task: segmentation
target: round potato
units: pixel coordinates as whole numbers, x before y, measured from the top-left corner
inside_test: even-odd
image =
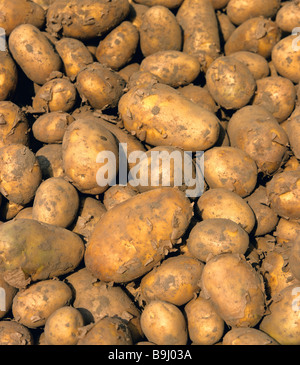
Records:
[[[6,321],[4,320],[0,322],[0,345],[6,345],[4,346],[11,345],[19,346],[22,345],[33,345],[34,343],[34,339],[32,334],[28,328],[17,322],[13,320],[8,320]]]
[[[278,345],[278,343],[271,337],[262,331],[255,328],[233,328],[227,332],[223,338],[222,343],[224,345]]]
[[[1,67],[0,74],[0,101],[11,99],[15,93],[16,88],[18,83],[18,74],[15,62],[13,60],[8,52],[2,50],[0,53],[0,63]]]
[[[109,188],[109,189],[105,191],[103,199],[103,203],[106,209],[109,210],[115,206],[137,195],[137,191],[133,189],[130,185],[120,186],[122,185],[116,185]]]
[[[187,324],[184,316],[180,309],[173,304],[159,300],[153,300],[148,304],[146,305],[141,315],[141,325],[143,332],[148,340],[149,341],[157,345],[186,345],[188,340],[187,329]]]
[[[192,229],[189,235],[187,242],[188,251],[196,258],[204,262],[213,256],[223,253],[235,253],[244,254],[249,246],[249,237],[247,233],[240,225],[229,219],[221,218],[210,218],[197,223]]]
[[[51,177],[64,177],[65,175],[63,167],[62,154],[62,144],[47,144],[42,147],[36,152],[36,157],[40,166],[43,179],[47,179]]]
[[[300,233],[300,222],[296,220],[292,220],[288,219],[280,218],[278,223],[276,227],[276,232],[275,230],[274,235],[278,244],[282,244],[289,243],[295,241],[297,237]]]
[[[255,53],[248,51],[240,51],[229,54],[229,57],[232,57],[241,62],[245,64],[254,77],[255,81],[266,77],[269,76],[270,70],[269,65],[266,59],[262,56],[256,53]]]
[[[278,11],[276,15],[276,23],[282,31],[289,33],[292,33],[293,29],[297,27],[299,27],[300,11],[300,3],[297,1],[287,1],[282,3],[282,6]]]

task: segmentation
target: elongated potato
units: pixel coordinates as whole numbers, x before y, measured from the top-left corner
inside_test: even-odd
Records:
[[[192,209],[189,199],[178,189],[165,187],[140,194],[113,208],[108,211],[94,229],[85,254],[85,265],[98,278],[104,281],[127,282],[141,276],[149,271],[162,259],[172,246],[184,233],[191,219]],[[155,219],[159,214],[159,220]]]
[[[50,34],[56,35],[59,33],[66,37],[82,40],[86,40],[101,36],[117,26],[129,13],[129,4],[127,0],[112,0],[108,2],[104,0],[58,0],[49,6],[47,13],[47,29]]]
[[[217,17],[221,32],[223,40],[226,42],[229,38],[232,33],[236,28],[236,27],[230,20],[227,14],[226,14],[219,11],[217,13]]]
[[[149,88],[135,87],[121,97],[119,104],[119,111],[125,127],[129,132],[135,132],[137,137],[142,140],[151,145],[166,145],[178,147],[188,151],[198,151],[205,150],[213,146],[217,141],[219,134],[219,120],[214,114],[204,109],[183,97],[175,90],[168,85],[156,84]],[[188,115],[185,110],[189,110]]]
[[[297,0],[295,1],[287,1],[282,3],[282,6],[278,11],[276,15],[276,23],[282,31],[290,33],[292,33],[293,29],[297,27],[299,27],[300,11],[300,4]]]
[[[211,63],[219,56],[220,48],[220,43],[217,19],[213,6],[210,0],[184,0],[177,13],[176,18],[183,30],[184,37],[183,46],[183,51],[186,53],[197,57],[200,63],[201,67],[205,72]]]
[[[41,85],[45,83],[52,72],[60,70],[62,65],[61,59],[55,51],[53,47],[46,37],[39,29],[32,25],[28,24],[23,24],[15,28],[9,38],[9,48],[12,55],[17,64],[19,65],[29,79],[35,83]]]
[[[240,51],[229,54],[229,57],[232,57],[245,64],[248,68],[254,77],[255,81],[266,77],[269,76],[270,70],[269,65],[266,59],[262,56],[256,53],[255,53],[248,51]]]
[[[176,50],[166,50],[162,51],[156,52],[143,59],[140,66],[140,71],[146,71],[150,72],[156,76],[164,83],[169,85],[173,87],[177,87],[187,85],[191,83],[196,79],[200,72],[200,65],[196,57],[187,54]]]
[[[1,67],[0,74],[0,101],[7,100],[11,99],[15,92],[17,86],[18,80],[18,74],[15,62],[13,60],[8,52],[1,50],[0,53],[0,63]]]
[[[13,320],[10,320],[6,321],[4,320],[0,322],[0,345],[13,345],[17,346],[24,345],[33,345],[34,343],[33,335],[27,327]]]
[[[271,337],[262,331],[254,328],[233,328],[225,334],[222,341],[222,345],[278,345],[277,341],[276,341]]]
[[[0,270],[3,274],[4,279],[13,286],[21,288],[27,286],[30,280],[34,281],[46,279],[65,274],[75,269],[82,259],[84,251],[84,246],[82,241],[79,236],[63,228],[45,224],[32,219],[18,219],[3,223],[0,227],[1,236],[0,243]]]

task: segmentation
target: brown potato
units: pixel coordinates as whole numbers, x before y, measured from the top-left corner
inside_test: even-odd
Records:
[[[143,87],[149,87],[155,85],[155,84],[161,82],[162,84],[162,80],[160,78],[149,71],[143,71],[139,70],[135,72],[131,75],[127,84],[127,86],[128,90],[132,89],[138,86]]]
[[[236,28],[236,27],[230,20],[227,14],[226,14],[219,11],[217,13],[217,17],[221,32],[223,39],[226,42],[229,38],[230,36]]]
[[[106,209],[109,210],[115,206],[131,198],[136,195],[137,195],[137,191],[133,189],[130,185],[120,186],[122,185],[116,185],[109,188],[109,189],[105,191],[103,199],[103,203]]]
[[[255,328],[233,328],[228,331],[225,335],[222,340],[222,345],[279,345],[273,338],[269,336],[265,333]]]
[[[282,6],[278,11],[276,15],[276,23],[282,31],[290,33],[292,33],[293,29],[297,27],[299,27],[300,11],[300,3],[297,1],[287,1],[282,3]]]
[[[18,81],[18,74],[17,70],[16,65],[8,52],[1,50],[0,53],[0,63],[1,67],[0,74],[0,101],[11,99],[14,96]]]
[[[29,79],[35,83],[41,85],[45,83],[52,72],[61,70],[62,63],[60,58],[47,38],[39,29],[32,25],[28,24],[22,24],[13,30],[9,38],[9,49],[14,59],[24,72]]]
[[[214,100],[208,91],[208,90],[197,85],[193,85],[191,82],[190,84],[177,89],[181,94],[190,100],[202,107],[214,113],[216,113],[218,109],[218,108]]]
[[[7,313],[11,310],[13,299],[17,292],[17,289],[8,284],[4,279],[2,274],[0,274],[0,319],[1,319],[6,316]],[[2,323],[0,320],[0,324]],[[0,336],[1,339],[1,334]],[[1,333],[1,329],[0,332]]]
[[[136,3],[148,6],[150,7],[159,5],[164,6],[170,9],[174,9],[179,7],[182,4],[183,0],[134,0]]]
[[[211,1],[213,5],[214,9],[221,9],[225,7],[226,7],[227,3],[230,1],[228,0],[211,0]]]
[[[127,17],[130,22],[139,30],[141,26],[143,19],[143,17],[145,13],[149,8],[148,6],[136,3],[132,0],[129,0],[130,7],[130,11],[128,17]]]
[[[187,329],[187,324],[184,316],[180,309],[173,304],[159,300],[153,300],[148,304],[146,305],[141,315],[141,327],[148,341],[155,343],[157,345],[186,345],[188,340]]]
[[[107,66],[115,70],[119,70],[120,69],[130,62],[136,51],[139,41],[139,33],[135,26],[128,21],[125,21],[111,31],[104,39],[100,41],[96,51],[96,57],[98,61],[102,64]]]
[[[299,160],[300,158],[300,147],[299,143],[300,131],[300,115],[295,117],[294,117],[287,121],[286,130],[289,139],[290,145],[290,147],[295,157]]]
[[[132,63],[124,67],[118,71],[119,75],[124,79],[126,83],[128,83],[130,78],[132,74],[139,71],[140,65],[137,63]]]
[[[282,218],[280,218],[278,223],[276,227],[276,232],[275,230],[274,235],[278,244],[282,244],[289,243],[295,241],[297,237],[300,233],[300,223],[299,221]]]
[[[17,204],[13,202],[7,200],[3,202],[0,208],[0,212],[1,218],[5,221],[9,220],[15,217],[24,207],[23,205]]]
[[[300,241],[298,237],[297,238],[297,239],[293,244],[291,248],[289,259],[290,269],[294,276],[300,281]]]
[[[40,148],[36,153],[36,157],[40,166],[42,174],[43,179],[47,179],[51,177],[64,177],[65,175],[63,167],[62,154],[62,144],[48,144]]]
[[[32,207],[28,207],[21,209],[15,217],[15,219],[32,219]]]
[[[13,320],[6,320],[8,321],[2,320],[4,321],[0,321],[0,345],[6,345],[4,346],[11,345],[19,346],[22,345],[33,345],[34,341],[33,336],[29,329],[21,324],[16,322]]]

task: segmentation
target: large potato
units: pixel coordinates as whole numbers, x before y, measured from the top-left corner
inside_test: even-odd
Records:
[[[32,25],[28,24],[22,24],[13,30],[9,38],[9,48],[13,57],[29,79],[35,83],[41,85],[45,83],[52,72],[61,70],[62,63],[60,58],[47,38],[39,29]]]
[[[80,237],[64,228],[45,224],[32,219],[19,219],[6,222],[0,225],[0,270],[3,274],[4,279],[13,286],[18,287],[24,287],[31,281],[41,280],[65,274],[75,269],[81,261],[84,251],[84,246]]]
[[[222,345],[278,345],[278,343],[271,337],[262,331],[255,328],[233,328],[227,332],[224,336],[222,340]]]
[[[33,335],[27,327],[13,320],[8,320],[6,321],[1,321],[0,324],[0,345],[6,345],[4,346],[11,345],[17,346],[24,345],[32,345],[34,344],[34,340]]]
[[[135,87],[121,97],[119,104],[119,111],[125,127],[129,132],[135,132],[137,137],[149,144],[154,146],[163,145],[167,145],[181,148],[188,151],[203,151],[213,146],[217,141],[219,134],[219,120],[214,114],[195,104],[181,95],[181,94],[171,87],[163,84],[156,84],[151,87]]]
[[[265,295],[264,286],[262,278],[259,274],[243,256],[229,253],[225,253],[212,257],[206,264],[203,270],[201,280],[202,296],[210,299],[217,312],[229,326],[238,327],[254,327],[261,319],[265,310]]]
[[[14,95],[17,86],[18,80],[18,74],[15,62],[13,60],[8,52],[1,50],[0,53],[0,63],[1,67],[0,72],[0,101],[5,100],[11,99]]]
[[[183,235],[191,220],[192,208],[189,200],[184,193],[175,188],[164,187],[139,194],[132,198],[108,211],[94,229],[85,254],[85,263],[87,268],[98,278],[103,281],[126,282],[133,280],[150,271],[165,255],[172,247],[175,242]]]
[[[85,40],[101,36],[117,26],[129,13],[129,4],[127,0],[112,0],[108,1],[104,0],[58,0],[49,6],[47,13],[47,31],[55,35],[61,34],[65,37],[76,38],[74,39]]]

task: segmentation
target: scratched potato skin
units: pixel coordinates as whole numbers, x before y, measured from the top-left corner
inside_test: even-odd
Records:
[[[139,194],[109,210],[95,228],[88,244],[85,254],[85,266],[99,279],[106,282],[114,281],[119,283],[131,281],[143,275],[152,269],[168,252],[176,241],[183,235],[189,224],[192,216],[192,205],[184,193],[175,188],[164,187]]]

